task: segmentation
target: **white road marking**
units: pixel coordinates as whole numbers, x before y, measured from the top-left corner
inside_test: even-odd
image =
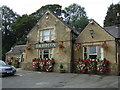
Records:
[[[38,83],[35,84],[38,85],[48,84],[48,82],[40,82]]]

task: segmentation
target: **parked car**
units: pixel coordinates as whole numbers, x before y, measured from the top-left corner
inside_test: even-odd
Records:
[[[0,60],[0,76],[13,75],[16,73],[16,68],[13,66],[6,64],[4,61]]]

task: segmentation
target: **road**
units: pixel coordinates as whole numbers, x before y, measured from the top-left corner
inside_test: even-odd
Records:
[[[2,78],[2,88],[118,88],[118,77],[120,76],[107,76],[93,75],[83,74],[67,73],[63,73],[47,72],[42,72],[30,71],[20,70],[21,69],[17,70],[17,72],[15,76],[9,76]]]

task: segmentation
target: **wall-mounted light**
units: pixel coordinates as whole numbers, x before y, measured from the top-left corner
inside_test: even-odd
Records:
[[[91,29],[90,31],[89,29],[89,33],[90,33],[92,38],[95,38],[93,36],[94,32],[95,31]]]

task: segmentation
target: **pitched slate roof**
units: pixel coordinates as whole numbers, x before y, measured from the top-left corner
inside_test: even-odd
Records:
[[[108,27],[104,27],[105,31],[107,32],[115,38],[120,38],[120,27],[114,26],[110,26]]]
[[[11,50],[6,53],[6,55],[11,54],[19,54],[23,53],[23,52],[25,49],[26,45],[16,45],[15,47],[11,48]]]

